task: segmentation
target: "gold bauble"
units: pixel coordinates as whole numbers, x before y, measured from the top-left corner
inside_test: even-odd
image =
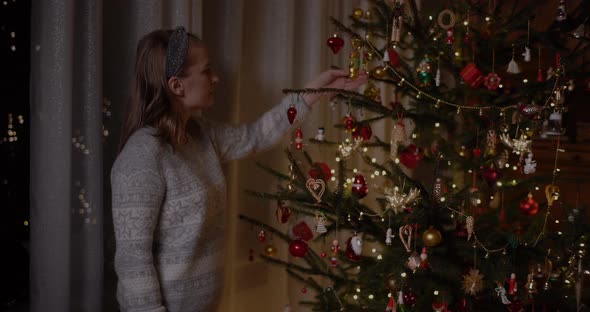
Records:
[[[375,78],[381,79],[385,78],[386,74],[386,70],[382,67],[377,67],[373,69],[372,74]]]
[[[363,17],[364,13],[362,9],[360,8],[355,8],[353,12],[353,16],[355,19],[359,19]]]
[[[357,37],[355,37],[350,40],[352,48],[356,50],[356,49],[360,49],[362,46],[362,40]]]
[[[267,245],[265,249],[265,255],[270,257],[274,257],[275,256],[277,252],[276,248],[272,245]]]
[[[423,234],[422,238],[424,243],[427,247],[433,247],[439,245],[442,239],[442,236],[440,232],[436,229],[432,227],[429,228],[431,229],[426,230]]]

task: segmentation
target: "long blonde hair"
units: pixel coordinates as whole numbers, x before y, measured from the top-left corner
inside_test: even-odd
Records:
[[[157,129],[156,135],[164,142],[176,147],[186,141],[186,133],[179,109],[172,106],[166,71],[166,54],[172,30],[156,30],[142,37],[137,46],[135,68],[135,77],[132,89],[132,93],[126,111],[119,147],[120,151],[133,133],[144,126],[151,126]],[[190,43],[199,43],[202,41],[196,36],[189,33]],[[182,77],[184,70],[184,65],[176,76]]]

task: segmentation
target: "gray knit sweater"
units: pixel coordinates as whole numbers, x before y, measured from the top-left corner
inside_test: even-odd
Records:
[[[190,137],[188,143],[174,150],[154,136],[156,129],[148,127],[142,128],[132,135],[117,158],[111,171],[113,219],[116,239],[115,268],[119,279],[117,293],[121,311],[164,312],[180,312],[215,311],[218,303],[223,275],[224,216],[226,204],[226,184],[221,165],[224,161],[233,160],[269,148],[280,140],[291,127],[287,119],[290,97],[285,97],[282,102],[252,124],[235,126],[211,123],[201,119],[196,119],[199,130]],[[302,101],[296,104],[299,121],[310,109]]]

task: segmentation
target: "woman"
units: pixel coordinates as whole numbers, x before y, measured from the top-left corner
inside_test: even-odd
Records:
[[[121,150],[111,171],[113,218],[116,242],[115,267],[119,279],[117,297],[122,311],[178,312],[191,311],[214,311],[217,306],[223,277],[223,225],[226,202],[226,184],[221,164],[270,147],[279,141],[290,128],[286,113],[290,104],[288,97],[252,124],[235,126],[212,123],[201,118],[193,117],[195,111],[213,106],[215,87],[219,79],[210,66],[208,52],[202,41],[182,28],[172,30],[156,30],[143,37],[137,47],[134,88],[122,134]],[[366,74],[354,80],[347,79],[347,70],[329,70],[322,73],[305,86],[309,88],[335,88],[351,90],[366,82]],[[320,97],[316,94],[306,94],[296,106],[300,119]]]

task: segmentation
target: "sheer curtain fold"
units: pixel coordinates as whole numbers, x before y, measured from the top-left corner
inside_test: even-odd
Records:
[[[119,130],[131,87],[136,43],[142,36],[155,29],[183,26],[202,37],[209,49],[213,64],[221,78],[218,88],[216,107],[206,113],[210,118],[231,122],[250,122],[277,103],[283,96],[281,88],[301,87],[308,80],[331,65],[342,64],[342,56],[332,56],[324,41],[333,33],[328,16],[345,17],[351,10],[339,0],[322,1],[306,0],[222,0],[214,1],[192,0],[84,0],[45,0],[33,1],[31,69],[31,311],[118,311],[115,298],[116,280],[112,262],[114,247],[110,210],[110,169],[117,153]],[[247,213],[269,223],[275,217],[272,205],[244,195],[246,185],[264,185],[271,192],[276,183],[253,168],[251,158],[230,164],[226,168],[229,189],[227,262],[228,272],[223,306],[218,311],[281,310],[290,300],[295,304],[300,285],[290,285],[284,269],[262,263],[248,261],[248,248],[255,244],[244,238],[252,235],[250,226],[238,221],[238,213]],[[305,136],[313,136],[318,125],[328,124],[330,110],[325,106],[314,109],[306,125]],[[288,142],[271,151],[258,156],[256,160],[281,168],[285,163],[282,150]]]
[[[31,253],[31,311],[101,311],[103,253],[102,242],[102,203],[103,193],[101,180],[102,172],[102,42],[102,8],[99,1],[41,1],[33,3],[32,11],[31,92]]]

